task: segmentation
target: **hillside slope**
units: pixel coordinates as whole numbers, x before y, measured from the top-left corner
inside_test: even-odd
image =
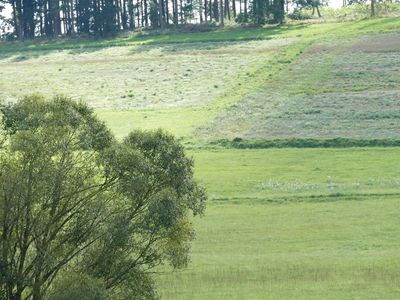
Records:
[[[23,46],[19,44],[0,44],[0,98],[6,101],[13,101],[27,93],[40,93],[49,97],[55,94],[65,94],[89,102],[121,138],[132,128],[165,128],[193,143],[206,143],[223,138],[231,139],[237,136],[248,139],[305,138],[321,138],[344,137],[369,139],[374,138],[399,138],[399,106],[398,102],[400,77],[398,71],[400,67],[400,21],[397,17],[338,23],[302,23],[285,26],[186,34],[143,36],[84,42],[79,40],[34,43]]]

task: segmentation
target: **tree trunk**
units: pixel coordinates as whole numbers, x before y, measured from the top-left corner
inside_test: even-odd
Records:
[[[15,34],[19,40],[20,39],[21,39],[19,27],[19,19],[18,21],[16,6],[15,1],[16,0],[12,1],[12,9],[13,13],[14,29]]]
[[[15,4],[16,10],[17,21],[16,24],[16,29],[17,35],[19,39],[23,39],[24,38],[23,31],[24,24],[23,23],[22,6],[21,0],[16,0],[16,6]]]
[[[167,27],[169,24],[169,5],[168,0],[165,0],[165,4],[164,8],[165,6],[165,11],[166,21]]]
[[[319,6],[316,6],[317,13],[319,18],[323,17],[322,16],[319,9]]]
[[[214,0],[213,7],[213,16],[216,21],[219,22],[219,10],[218,6],[219,4],[218,0]]]
[[[147,28],[149,24],[148,19],[149,19],[148,12],[148,5],[147,0],[144,0],[144,9],[143,7],[144,11],[145,25]]]
[[[138,14],[137,23],[137,27],[144,27],[144,11],[143,7],[144,5],[143,0],[137,0],[137,16]]]
[[[129,22],[129,26],[130,30],[134,30],[135,26],[134,11],[134,9],[133,0],[129,0],[128,5]]]
[[[229,0],[225,0],[224,7],[224,17],[228,17],[228,20],[230,20],[230,5],[229,7],[230,2]]]
[[[208,8],[207,6],[208,0],[204,0],[204,19],[206,23],[208,21],[207,14],[207,8]]]
[[[51,0],[54,2],[53,7],[53,13],[52,11],[53,19],[53,23],[54,27],[53,32],[54,30],[54,35],[57,36],[61,34],[61,26],[60,13],[60,9],[59,0]]]
[[[180,24],[183,24],[184,20],[183,15],[183,1],[181,0],[179,2],[180,9],[179,14],[180,12]]]
[[[284,19],[284,11],[285,9],[284,0],[274,0],[273,4],[274,6],[274,19],[275,23],[277,23],[282,24]]]
[[[376,0],[371,0],[371,15],[373,18],[376,14],[375,9]]]
[[[177,0],[172,0],[173,4],[173,21],[174,25],[178,25],[178,4]]]
[[[221,26],[223,27],[224,25],[224,16],[223,1],[225,0],[219,0],[219,13],[220,17],[219,15],[220,21],[219,19],[220,25]]]
[[[145,18],[144,11],[144,0],[141,0],[140,3],[140,10],[142,18],[141,22],[142,26],[142,28],[145,24],[145,19],[146,19],[146,28],[147,26],[147,11],[146,14],[146,18]],[[147,1],[146,4],[147,6]]]
[[[160,28],[164,28],[165,26],[164,21],[163,6],[163,2],[162,0],[158,0],[158,4],[159,20],[159,24]]]
[[[199,13],[200,23],[203,23],[203,4],[202,0],[199,0]]]

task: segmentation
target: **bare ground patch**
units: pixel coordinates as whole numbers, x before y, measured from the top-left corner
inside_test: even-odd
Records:
[[[366,37],[353,44],[349,49],[351,51],[376,52],[385,52],[400,51],[400,33],[393,33],[391,34],[384,34],[370,37]]]

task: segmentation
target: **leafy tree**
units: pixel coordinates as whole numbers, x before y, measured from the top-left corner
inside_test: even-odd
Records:
[[[251,13],[252,11],[254,23],[259,24],[264,24],[265,22],[265,17],[267,13],[268,9],[267,2],[263,0],[253,0],[251,8]]]
[[[204,192],[193,179],[193,162],[185,156],[183,149],[172,136],[162,131],[133,131],[123,142],[118,142],[103,123],[98,120],[91,109],[82,103],[78,103],[64,97],[57,97],[51,102],[37,96],[29,96],[16,103],[2,106],[0,164],[0,289],[3,298],[39,300],[51,295],[55,299],[73,299],[77,295],[86,295],[81,299],[152,299],[156,297],[150,271],[159,264],[167,262],[176,268],[185,266],[188,261],[189,242],[193,237],[193,229],[189,219],[189,212],[195,215],[202,214],[206,197]],[[74,286],[69,295],[64,293],[60,287],[68,285]],[[85,285],[80,282],[92,282]]]
[[[312,8],[312,15],[316,14],[315,13],[315,11],[317,11],[318,17],[322,17],[321,13],[319,8],[322,6],[327,5],[327,2],[323,0],[294,0],[294,2],[298,8],[302,9],[303,8]]]
[[[285,1],[283,0],[274,0],[273,3],[273,10],[274,22],[277,23],[282,24],[284,20],[285,8]]]
[[[285,14],[285,1],[283,0],[263,1],[265,0],[253,0],[248,3],[250,4],[247,11],[246,0],[245,3],[245,8],[244,12],[240,12],[237,16],[235,20],[239,23],[250,23],[262,25],[268,22],[279,23],[279,24],[283,23]]]

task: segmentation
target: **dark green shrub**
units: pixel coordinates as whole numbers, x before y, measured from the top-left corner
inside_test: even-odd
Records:
[[[289,19],[296,20],[305,20],[313,18],[308,14],[299,9],[295,9],[292,13],[287,15]]]
[[[275,148],[338,148],[361,147],[396,147],[400,146],[400,140],[388,139],[375,139],[369,140],[363,139],[343,138],[337,137],[339,138],[325,139],[319,139],[307,138],[303,139],[299,138],[279,139],[267,140],[245,140],[240,138],[236,138],[232,140],[222,139],[211,144],[218,145],[227,148],[252,149]]]
[[[240,24],[244,24],[250,22],[250,14],[248,13],[239,13],[236,17],[235,21]]]

